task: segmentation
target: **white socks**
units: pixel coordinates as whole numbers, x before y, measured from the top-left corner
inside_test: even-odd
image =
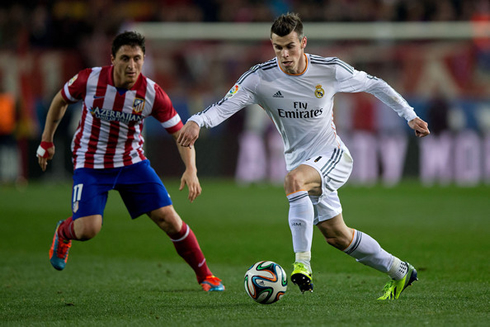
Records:
[[[289,203],[289,214],[288,218],[291,232],[292,234],[293,248],[295,255],[295,261],[305,264],[310,270],[311,249],[313,234],[314,207],[307,191],[298,191],[287,196]],[[382,248],[377,241],[367,234],[354,230],[353,239],[349,246],[342,251],[353,257],[359,262],[387,274],[393,279],[398,280],[404,277],[408,270],[408,265]]]
[[[306,251],[308,252],[299,252],[295,253],[295,262],[299,262],[304,264],[309,270],[311,273],[311,267],[310,263],[311,259],[311,251]]]
[[[408,265],[406,262],[402,262],[401,260],[396,257],[393,257],[393,262],[388,272],[388,274],[391,278],[395,280],[399,280],[401,279],[407,274],[408,270]]]
[[[354,230],[354,236],[351,244],[343,251],[347,254],[355,258],[359,262],[384,273],[389,273],[395,258],[394,256],[382,249],[378,242],[367,234]]]
[[[294,253],[299,253],[304,252],[302,256],[303,260],[308,260],[308,267],[309,265],[309,261],[308,254],[311,250],[312,239],[313,235],[313,230],[314,208],[307,191],[298,191],[287,196],[289,203],[289,217],[288,215],[290,229],[292,234],[293,247]],[[304,263],[303,261],[299,261]]]

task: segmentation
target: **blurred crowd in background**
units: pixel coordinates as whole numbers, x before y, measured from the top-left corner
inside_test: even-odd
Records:
[[[159,0],[57,0],[17,1],[3,0],[0,8],[0,183],[41,177],[34,155],[51,99],[67,80],[83,68],[109,64],[111,41],[115,35],[135,22],[271,22],[281,13],[298,12],[306,24],[311,22],[447,22],[490,21],[490,1],[486,0]],[[429,167],[429,182],[439,179],[447,183],[453,182],[456,171],[469,171],[477,182],[483,179],[490,181],[490,137],[481,139],[479,135],[490,135],[490,40],[477,40],[391,43],[370,41],[356,42],[309,42],[307,52],[328,56],[337,56],[360,69],[383,78],[400,92],[432,126],[434,143],[428,147],[413,145],[415,140],[393,137],[388,140],[375,136],[409,131],[401,120],[373,97],[362,95],[339,97],[336,101],[336,124],[347,143],[351,140],[354,153],[358,144],[382,149],[376,158],[363,157],[363,148],[359,146],[357,156],[360,169],[354,172],[353,180],[374,184],[380,175],[387,174],[388,184],[395,184],[402,175],[424,175],[423,167]],[[251,43],[213,42],[153,42],[149,39],[144,73],[162,86],[169,94],[184,122],[193,113],[220,99],[244,71],[255,64],[272,58],[273,54],[268,41]],[[252,108],[237,115],[221,127],[203,134],[200,147],[214,160],[198,157],[198,162],[204,175],[234,176],[244,183],[270,179],[279,184],[284,172],[276,168],[281,158],[281,145],[276,133],[259,110]],[[69,143],[77,120],[76,110],[70,110],[59,129],[55,142],[58,154],[47,176],[70,177]],[[162,174],[179,175],[181,167],[169,165],[164,155],[174,147],[170,138],[162,142],[162,130],[148,119],[147,151],[155,169]],[[469,128],[478,133],[478,150],[472,158],[482,162],[476,167],[452,159],[456,146],[473,142],[437,136],[447,131],[460,132]],[[383,154],[389,147],[379,145],[394,140],[393,149],[404,149],[402,164],[386,169],[399,153]],[[441,160],[432,162],[426,158],[433,148],[438,149]]]
[[[418,22],[431,21],[469,21],[490,15],[490,2],[486,0],[156,0],[58,0],[16,1],[4,0],[0,5],[0,43],[2,48],[17,49],[42,47],[71,48],[85,45],[87,41],[105,35],[112,37],[119,27],[129,21],[190,22],[271,22],[276,16],[289,11],[299,13],[304,22],[367,22],[384,21],[393,22],[414,21]]]

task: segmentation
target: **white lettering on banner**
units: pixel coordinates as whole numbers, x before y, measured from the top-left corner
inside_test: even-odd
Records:
[[[400,134],[384,134],[378,137],[371,133],[365,132],[355,132],[349,137],[342,137],[350,151],[354,159],[354,168],[348,183],[363,185],[371,185],[378,182],[380,175],[383,185],[388,186],[394,186],[402,179],[408,143],[408,139],[406,135]]]
[[[371,185],[377,182],[379,167],[377,157],[377,151],[378,147],[376,138],[374,134],[366,132],[354,132],[350,138],[344,138],[345,142],[351,153],[354,160],[354,167],[351,176],[349,180],[351,183],[365,185]]]
[[[427,138],[417,139],[419,147],[419,173],[422,184],[426,186],[432,186],[436,184],[445,186],[453,183],[458,186],[471,187],[483,182],[490,185],[490,132],[483,137],[473,130],[466,130],[454,135],[448,132],[437,135],[431,135]],[[380,181],[386,186],[394,186],[402,179],[408,146],[408,137],[404,135],[384,135],[377,137],[373,133],[357,132],[349,136],[343,136],[344,141],[350,150],[354,160],[354,168],[349,183],[357,185],[372,185]]]
[[[399,183],[402,177],[408,142],[407,136],[402,135],[380,135],[378,146],[382,170],[382,181],[385,186],[393,186]]]
[[[246,184],[265,180],[267,173],[267,162],[266,164],[267,155],[265,143],[261,135],[258,134],[251,131],[244,131],[239,138],[240,149],[237,160],[237,166],[235,176],[237,181],[240,183]]]
[[[438,136],[432,135],[420,142],[420,175],[423,185],[430,186],[438,182],[442,185],[446,185],[453,182],[459,186],[474,186],[483,181],[488,183],[490,179],[490,136],[488,135],[482,138],[474,130],[465,130],[453,136],[448,133],[445,133]]]
[[[483,140],[484,161],[483,174],[484,182],[489,185],[490,185],[490,132],[488,132],[485,136]]]
[[[237,166],[235,174],[235,178],[238,183],[245,185],[257,182],[270,182],[278,185],[282,184],[287,173],[283,150],[284,150],[281,135],[273,131],[263,136],[251,131],[246,131],[241,134],[239,138],[240,146],[240,150],[237,159]]]
[[[420,140],[419,144],[420,158],[420,177],[423,184],[427,186],[431,186],[437,182],[438,182],[442,185],[447,185],[451,182],[453,173],[452,150],[452,136],[448,133],[443,133],[439,135],[430,135],[430,136]]]
[[[481,165],[481,142],[479,137],[475,131],[467,130],[457,135],[454,140],[454,150],[455,170],[455,174],[454,178],[457,185],[462,186],[474,186],[480,182],[482,173]]]

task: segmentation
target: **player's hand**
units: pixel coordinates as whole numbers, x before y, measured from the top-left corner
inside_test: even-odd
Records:
[[[41,142],[37,150],[36,156],[38,157],[38,162],[43,172],[45,171],[48,164],[48,162],[47,161],[52,159],[55,153],[55,147],[53,143],[51,142]]]
[[[430,134],[430,132],[428,128],[428,124],[424,121],[418,117],[417,117],[407,123],[415,132],[416,137],[424,137]]]
[[[180,131],[180,133],[177,139],[177,143],[181,146],[185,147],[189,147],[193,146],[195,142],[198,138],[199,136],[200,128],[198,124],[192,121],[188,121]]]
[[[182,176],[179,191],[182,191],[184,188],[186,184],[187,186],[189,191],[188,198],[191,203],[201,194],[202,190],[197,174],[186,170]]]

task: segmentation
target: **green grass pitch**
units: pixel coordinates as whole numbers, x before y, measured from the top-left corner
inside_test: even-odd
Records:
[[[131,221],[117,192],[110,193],[102,231],[91,241],[73,243],[66,269],[60,272],[53,269],[48,260],[48,252],[56,222],[70,216],[70,184],[52,185],[32,184],[23,190],[2,186],[0,192],[0,326],[355,326],[488,326],[490,317],[490,187],[463,188],[449,187],[424,188],[415,182],[405,182],[396,188],[346,186],[340,190],[346,224],[374,236],[387,251],[413,264],[419,271],[419,281],[405,291],[398,301],[382,302],[376,300],[388,278],[327,245],[319,232],[315,230],[312,261],[315,292],[303,295],[292,283],[281,301],[271,305],[261,305],[252,301],[244,291],[243,276],[250,265],[260,260],[272,260],[282,265],[289,276],[294,258],[287,220],[288,204],[282,188],[270,186],[239,187],[227,180],[202,180],[203,193],[192,205],[186,200],[187,192],[178,192],[178,182],[164,180],[178,212],[195,232],[212,271],[225,282],[226,291],[222,293],[206,293],[201,290],[191,270],[176,253],[169,239],[146,216]]]

